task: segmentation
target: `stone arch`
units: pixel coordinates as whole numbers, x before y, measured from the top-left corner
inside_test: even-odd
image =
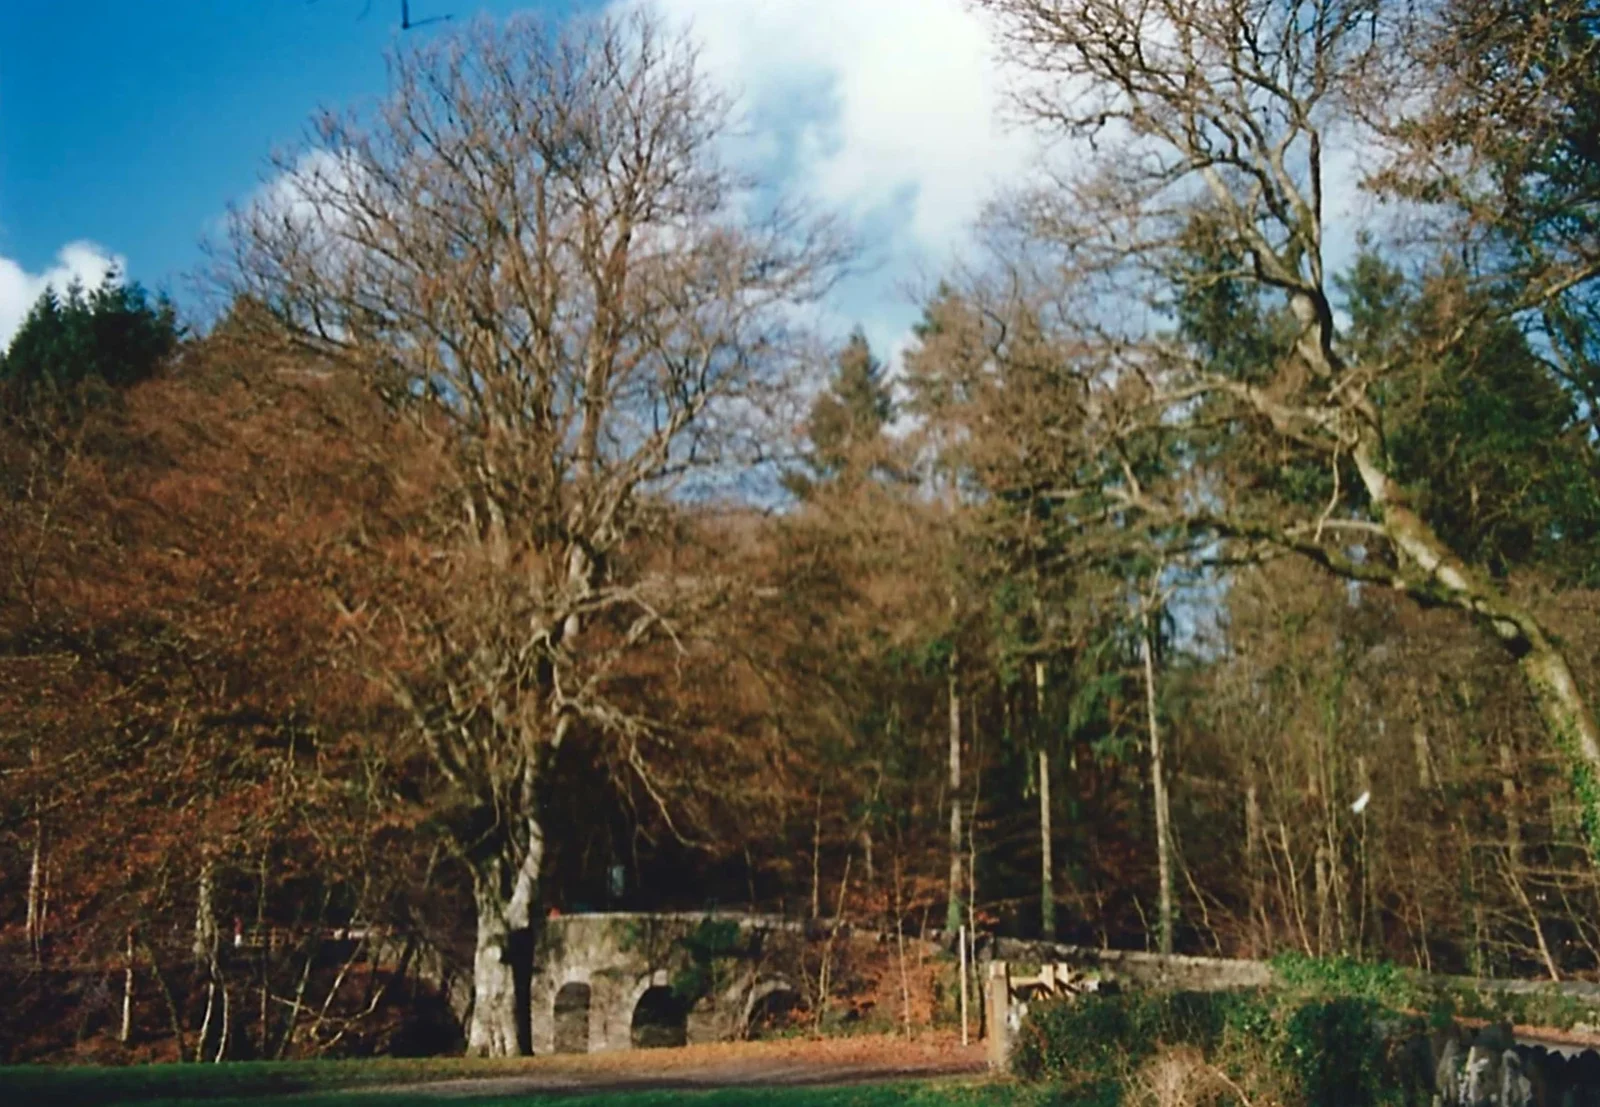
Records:
[[[803,1002],[803,997],[799,989],[788,979],[779,975],[758,980],[751,989],[745,1003],[740,1024],[736,1031],[743,1037],[760,1037],[760,1028],[775,1016],[786,1015]]]
[[[553,1001],[553,1021],[554,1051],[558,1053],[580,1053],[589,1051],[592,996],[591,985],[585,980],[572,980],[563,985],[555,994]]]
[[[658,969],[640,973],[632,978],[631,985],[623,985],[616,1001],[617,1007],[626,1018],[630,1018],[645,993],[657,987],[669,987],[671,978],[665,969]]]
[[[630,1023],[630,1041],[633,1048],[658,1048],[687,1045],[689,1005],[669,987],[663,984],[653,984],[643,990],[633,1005]]]

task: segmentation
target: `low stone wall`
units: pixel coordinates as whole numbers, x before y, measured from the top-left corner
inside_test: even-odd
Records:
[[[979,961],[1000,960],[1023,965],[1053,963],[1069,964],[1108,983],[1143,990],[1220,991],[1269,986],[1275,981],[1271,964],[1264,961],[1161,954],[1139,951],[1108,950],[1059,943],[1035,942],[1000,938],[981,943],[978,952]],[[1578,981],[1502,980],[1420,974],[1415,979],[1443,993],[1476,994],[1482,997],[1563,997],[1592,1012],[1593,1021],[1586,1019],[1585,1031],[1600,1037],[1600,984]]]
[[[1221,991],[1268,986],[1273,980],[1271,967],[1267,962],[1179,955],[1164,955],[1139,951],[1105,950],[1057,943],[1031,942],[1000,938],[979,947],[979,961],[996,960],[1018,965],[1058,963],[1072,965],[1090,977],[1129,988],[1160,991]]]
[[[1274,982],[1272,967],[1266,962],[1100,950],[1059,944],[998,939],[981,948],[988,1055],[992,1067],[1009,1066],[1011,1041],[1030,1003],[1043,996],[1114,990],[1157,991],[1228,991],[1270,987]],[[1393,1047],[1440,1107],[1600,1107],[1600,1053],[1581,1040],[1585,1035],[1565,1035],[1566,1041],[1536,1038],[1536,1031],[1519,1031],[1506,1022],[1473,1028],[1456,1022],[1420,1038],[1396,1041]],[[1600,986],[1581,982],[1560,983],[1433,977],[1423,979],[1457,993],[1566,997],[1587,1006],[1600,1007]],[[1593,1034],[1592,1025],[1577,1028]]]

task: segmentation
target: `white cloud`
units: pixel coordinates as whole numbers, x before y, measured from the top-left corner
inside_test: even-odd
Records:
[[[275,159],[275,172],[263,181],[243,202],[218,221],[215,229],[225,237],[241,236],[238,245],[249,250],[257,234],[283,247],[292,242],[295,248],[313,257],[320,267],[348,264],[352,248],[347,235],[354,213],[377,201],[361,168],[352,157],[315,147],[290,160]]]
[[[329,235],[339,230],[361,171],[352,158],[321,148],[313,148],[298,156],[292,166],[280,164],[276,174],[259,186],[251,198],[249,206],[274,222],[285,220],[312,234]]]
[[[48,286],[62,292],[76,279],[87,288],[97,287],[112,272],[126,272],[124,258],[109,253],[95,243],[76,241],[64,246],[57,255],[55,264],[40,274],[29,274],[18,262],[0,256],[0,351],[6,348],[30,309]]]
[[[859,322],[886,361],[897,365],[918,310],[907,294],[929,274],[945,270],[988,200],[1004,185],[1015,183],[1033,164],[1034,139],[1001,124],[1006,75],[994,64],[992,42],[984,21],[960,0],[611,0],[616,9],[646,3],[695,41],[706,77],[737,98],[745,131],[729,152],[789,190],[842,214],[858,225],[869,270],[847,282],[820,314],[819,325],[839,338]],[[328,154],[312,154],[268,181],[246,202],[245,211],[287,215],[294,225],[316,224],[311,198],[346,181],[347,168]]]
[[[962,0],[767,0],[660,0],[656,6],[673,22],[687,26],[700,47],[708,76],[741,97],[755,130],[782,135],[789,149],[777,150],[769,138],[763,147],[793,167],[789,185],[859,219],[887,220],[896,254],[909,249],[940,262],[959,241],[995,188],[1022,172],[1031,159],[1029,141],[999,124],[1004,79],[994,64],[988,29]]]
[[[989,28],[964,0],[656,0],[650,5],[695,41],[706,77],[737,97],[748,133],[734,153],[780,175],[782,187],[850,218],[859,228],[869,270],[844,283],[820,315],[824,330],[841,339],[851,326],[861,324],[895,378],[906,350],[915,343],[909,327],[919,313],[912,295],[958,256],[983,208],[1002,186],[1014,185],[1035,166],[1036,138],[1003,125],[1005,92],[1013,78],[996,64]]]

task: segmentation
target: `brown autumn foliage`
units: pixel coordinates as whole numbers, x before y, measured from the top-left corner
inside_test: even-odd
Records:
[[[398,890],[392,865],[415,850],[415,808],[401,800],[373,746],[384,712],[357,671],[337,655],[339,620],[326,595],[339,559],[324,554],[346,541],[360,504],[386,495],[375,470],[352,463],[351,441],[330,434],[319,410],[292,387],[264,387],[251,376],[274,374],[271,365],[226,363],[199,347],[168,375],[73,415],[39,403],[17,413],[4,442],[8,473],[22,474],[4,499],[8,532],[27,541],[7,544],[5,602],[0,607],[6,771],[6,833],[38,870],[7,869],[25,916],[7,913],[8,972],[37,974],[39,1003],[59,984],[47,972],[119,961],[132,941],[136,960],[167,973],[174,1026],[186,1021],[178,973],[196,941],[195,891],[207,866],[218,870],[213,927],[248,918],[254,929],[322,919],[317,899],[337,887],[346,912],[376,909]]]
[[[408,558],[408,521],[428,500],[430,460],[405,427],[319,373],[242,353],[219,338],[62,437],[6,439],[8,450],[61,451],[50,482],[11,486],[7,520],[35,528],[36,546],[8,546],[5,799],[10,852],[25,862],[40,841],[48,899],[38,957],[27,946],[27,864],[10,865],[9,964],[34,990],[28,1018],[98,1041],[113,1030],[126,928],[137,933],[137,1032],[150,1049],[217,1049],[217,1027],[201,1042],[208,974],[193,967],[197,892],[206,858],[216,865],[210,910],[226,963],[231,919],[292,935],[265,963],[220,966],[236,1012],[230,1056],[380,1047],[395,1027],[383,1002],[354,1024],[387,979],[396,996],[443,995],[464,967],[465,874],[434,848],[443,786],[366,667],[373,639],[349,632],[349,614],[405,586],[414,605],[455,582]],[[1579,973],[1594,962],[1593,885],[1560,768],[1527,742],[1528,707],[1496,656],[1458,618],[1279,563],[1241,575],[1228,596],[1226,629],[1199,658],[1170,651],[1162,696],[1173,734],[1180,948],[1229,954],[1356,951],[1441,969]],[[944,583],[930,571],[938,508],[888,485],[831,488],[790,516],[698,511],[671,523],[673,540],[647,553],[652,570],[755,580],[690,636],[635,655],[617,674],[617,702],[646,704],[661,721],[647,788],[622,746],[577,735],[563,764],[546,900],[570,910],[606,904],[606,869],[619,857],[630,871],[625,905],[688,908],[713,900],[849,918],[914,934],[938,927],[946,896]],[[980,612],[962,633],[968,795],[978,918],[1016,933],[1037,926],[1037,830],[1024,737],[1056,726],[1060,935],[1142,945],[1151,933],[1153,875],[1132,655],[1112,642],[1099,705],[1075,722],[1039,708],[1008,660],[1007,632]],[[290,1026],[284,1007],[309,956],[318,1005],[348,954],[307,940],[316,922],[383,922],[413,946],[409,985],[393,949],[348,973],[329,1015]],[[1568,591],[1548,616],[1576,657],[1595,656],[1584,594]],[[875,1016],[895,1022],[893,971],[876,988]],[[14,1050],[58,1050],[64,1038],[14,1032]],[[1374,793],[1365,819],[1347,809],[1364,780]],[[1084,680],[1085,670],[1056,666],[1051,681]],[[408,640],[397,634],[384,648],[403,664]],[[1515,768],[1512,797],[1500,750],[1508,743]],[[1087,650],[1093,635],[1046,650]],[[1528,579],[1529,603],[1549,591]]]
[[[1402,488],[1383,440],[1445,386],[1444,351],[1407,363],[1416,330],[1363,346],[1337,332],[1335,280],[1312,255],[1323,230],[1293,175],[1266,174],[1271,241],[1248,268],[1229,260],[1256,217],[1229,208],[1270,146],[1238,150],[1221,198],[1167,209],[1144,170],[1205,174],[1185,122],[1241,123],[1225,90],[1259,76],[1260,56],[1205,70],[1209,38],[1142,64],[1114,49],[1124,5],[1090,4],[1108,24],[1052,22],[1050,3],[991,0],[1036,76],[1070,74],[1086,54],[1111,67],[1103,98],[1178,162],[1103,161],[1074,195],[1003,210],[993,267],[936,294],[898,386],[913,428],[891,428],[889,390],[852,342],[803,433],[812,448],[785,497],[707,495],[693,480],[769,454],[770,421],[696,422],[780,398],[800,343],[765,308],[804,299],[838,258],[790,224],[730,233],[719,222],[735,185],[702,157],[721,118],[673,44],[647,38],[643,84],[592,85],[587,68],[623,41],[600,27],[528,62],[561,96],[534,104],[509,68],[479,101],[459,52],[419,59],[376,140],[332,120],[319,135],[365,168],[301,179],[311,198],[357,226],[346,246],[399,251],[401,268],[332,269],[307,227],[243,218],[232,315],[149,382],[65,404],[7,397],[0,435],[0,964],[13,1002],[0,1024],[4,1056],[245,1057],[515,1047],[509,959],[543,910],[749,908],[821,920],[806,1019],[932,1020],[948,995],[924,944],[954,921],[993,932],[1134,947],[1160,944],[1165,883],[1180,952],[1378,957],[1433,970],[1569,977],[1600,974],[1600,890],[1570,756],[1554,745],[1539,681],[1568,670],[1567,711],[1600,693],[1600,598],[1580,584],[1584,550],[1491,572],[1442,547],[1427,510],[1457,492],[1477,519],[1518,514],[1528,474],[1483,464],[1425,475],[1471,488]],[[1171,276],[1177,244],[1220,251],[1225,270],[1181,269],[1196,287],[1265,278],[1284,302],[1251,323],[1262,343],[1241,366],[1095,314],[1092,295]],[[564,162],[566,129],[623,110],[661,122],[699,176],[659,178],[630,161]],[[1483,138],[1487,122],[1550,106],[1450,85],[1409,156]],[[1470,346],[1467,369],[1539,352],[1463,325],[1465,279],[1434,272],[1426,341]],[[411,211],[422,179],[459,187],[462,219],[563,199],[536,248],[492,217],[464,237]],[[694,247],[635,233],[642,211],[588,187],[620,166],[708,231]],[[1374,48],[1343,23],[1327,56],[1354,111]],[[411,144],[441,134],[467,153],[524,152],[460,180]],[[1165,7],[1226,37],[1251,6],[1195,2]],[[1150,734],[1161,736],[1172,828],[1159,844]],[[1495,4],[1461,4],[1475,33],[1503,32]],[[849,954],[844,924],[883,936],[874,956]],[[1300,6],[1354,20],[1366,7],[1327,0]],[[132,980],[128,1041],[114,1045],[126,981]],[[1507,213],[1478,203],[1463,217],[1475,230]],[[1300,139],[1321,123],[1288,114],[1275,124]],[[473,49],[498,59],[507,46],[482,27]],[[1289,107],[1315,92],[1300,83],[1271,93]],[[465,96],[467,124],[429,114]],[[1146,84],[1159,62],[1190,82]],[[1548,264],[1581,284],[1571,250]],[[1221,327],[1247,330],[1235,303]]]

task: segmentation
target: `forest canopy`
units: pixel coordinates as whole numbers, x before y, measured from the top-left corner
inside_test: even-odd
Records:
[[[16,998],[0,1025],[7,1057],[54,1056],[97,1034],[205,1060],[400,1049],[432,996],[435,1042],[490,1056],[525,1051],[527,935],[549,911],[746,908],[921,936],[957,929],[1226,956],[1343,955],[1442,971],[1562,979],[1600,971],[1600,103],[1600,19],[1584,0],[1160,0],[979,0],[1014,92],[1012,115],[1058,157],[991,202],[967,249],[929,291],[904,356],[812,328],[853,257],[844,219],[788,199],[729,160],[738,108],[702,71],[695,44],[649,13],[471,24],[397,51],[380,104],[322,116],[270,168],[285,189],[239,203],[208,260],[221,317],[192,329],[135,282],[45,291],[0,359],[0,923]],[[380,932],[400,982],[313,971],[322,934]],[[102,979],[113,969],[154,982],[119,1028]],[[229,957],[228,930],[284,936],[251,960]],[[1328,197],[1358,185],[1370,204],[1337,212]],[[837,980],[807,1000],[821,1012],[845,997]]]

